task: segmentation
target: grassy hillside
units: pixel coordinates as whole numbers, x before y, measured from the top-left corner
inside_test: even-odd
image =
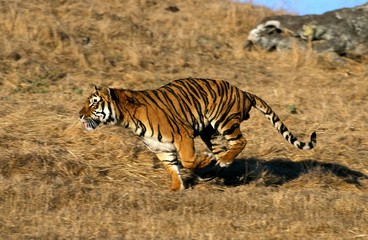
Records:
[[[251,52],[244,51],[243,46],[248,33],[262,18],[276,13],[266,9],[223,0],[183,1],[130,0],[86,1],[68,0],[42,1],[0,0],[0,125],[0,239],[364,239],[368,237],[368,180],[362,176],[368,175],[368,81],[367,62],[358,62],[328,54],[316,54],[295,49],[289,52],[266,53],[260,50]],[[161,164],[129,130],[116,127],[103,126],[92,132],[85,132],[78,119],[78,113],[85,99],[93,90],[93,85],[107,84],[116,87],[135,89],[149,89],[158,87],[172,80],[189,76],[222,79],[260,96],[270,104],[293,133],[302,140],[307,140],[311,131],[317,131],[317,147],[311,151],[301,151],[290,146],[257,110],[251,111],[251,118],[241,126],[249,143],[235,163],[216,178],[208,182],[193,182],[193,186],[181,193],[168,192],[169,180]],[[184,171],[188,182],[192,181],[190,172]],[[203,151],[203,145],[198,141],[198,149]]]

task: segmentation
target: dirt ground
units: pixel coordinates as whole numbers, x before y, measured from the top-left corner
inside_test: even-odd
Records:
[[[0,117],[0,239],[368,239],[368,233],[368,77],[367,59],[353,60],[331,54],[320,54],[296,49],[286,52],[266,53],[260,50],[248,51],[243,49],[247,34],[263,17],[280,13],[250,5],[220,0],[157,1],[153,0],[97,1],[58,0],[52,1],[0,1]],[[115,87],[134,89],[153,89],[176,79],[187,77],[224,79],[244,90],[254,93],[266,100],[294,134],[306,142],[313,131],[317,131],[317,147],[310,151],[301,151],[288,144],[257,110],[252,110],[250,119],[242,124],[242,130],[249,143],[234,164],[210,181],[198,183],[189,171],[183,171],[190,188],[182,192],[170,192],[168,176],[160,163],[141,141],[128,130],[120,127],[103,126],[92,132],[86,132],[78,119],[78,113],[85,99],[93,90],[94,85],[106,84]],[[198,151],[205,151],[203,145],[198,141]],[[206,175],[206,171],[202,170],[195,173]]]

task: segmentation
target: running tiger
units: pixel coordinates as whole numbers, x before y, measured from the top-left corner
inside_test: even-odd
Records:
[[[180,173],[180,164],[187,169],[203,168],[215,159],[221,167],[228,167],[237,155],[243,150],[247,142],[240,130],[240,123],[249,118],[249,111],[253,107],[261,111],[283,137],[287,141],[298,149],[307,150],[314,148],[316,144],[316,133],[312,132],[309,143],[305,143],[297,140],[265,101],[255,95],[241,90],[225,81],[217,80],[193,78],[176,80],[155,90],[134,91],[123,89],[110,88],[106,86],[99,88],[95,87],[95,92],[88,97],[79,113],[82,122],[87,130],[94,130],[100,123],[112,125],[119,125],[133,130],[135,134],[139,136],[147,146],[163,163],[172,180],[171,189],[175,191],[185,189]],[[207,146],[211,153],[195,154],[194,139],[198,135]],[[219,144],[219,138],[224,141]]]

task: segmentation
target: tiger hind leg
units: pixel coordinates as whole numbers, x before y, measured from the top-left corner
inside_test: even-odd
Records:
[[[207,152],[203,152],[198,156],[201,158],[208,158],[204,161],[209,161],[208,167],[203,168],[199,169],[195,169],[191,174],[196,177],[197,180],[202,181],[208,181],[218,176],[218,175],[222,169],[217,163],[218,159],[226,153],[227,149],[227,143],[224,137],[210,125],[209,125],[200,133],[200,137],[207,147],[209,151]]]
[[[160,152],[155,154],[158,158],[158,159],[162,161],[167,172],[171,178],[171,190],[174,191],[179,191],[184,189],[185,188],[181,177],[179,166],[179,161],[178,161],[176,152]]]
[[[227,144],[223,135],[222,135],[211,126],[207,126],[200,135],[201,138],[211,152],[211,153],[214,157],[214,160],[217,160],[221,158],[225,153],[228,149]]]
[[[240,130],[240,124],[236,123],[230,126],[230,128],[226,130],[221,130],[222,134],[226,140],[227,142],[227,148],[226,152],[222,153],[218,160],[218,164],[222,167],[227,167],[231,164],[238,154],[240,154],[245,147],[247,143],[246,139],[243,136]]]

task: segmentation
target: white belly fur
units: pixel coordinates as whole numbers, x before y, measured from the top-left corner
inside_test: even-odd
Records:
[[[167,143],[158,141],[158,139],[150,137],[144,137],[143,140],[144,142],[150,150],[156,153],[159,152],[172,152],[176,150],[174,144],[170,143]]]

